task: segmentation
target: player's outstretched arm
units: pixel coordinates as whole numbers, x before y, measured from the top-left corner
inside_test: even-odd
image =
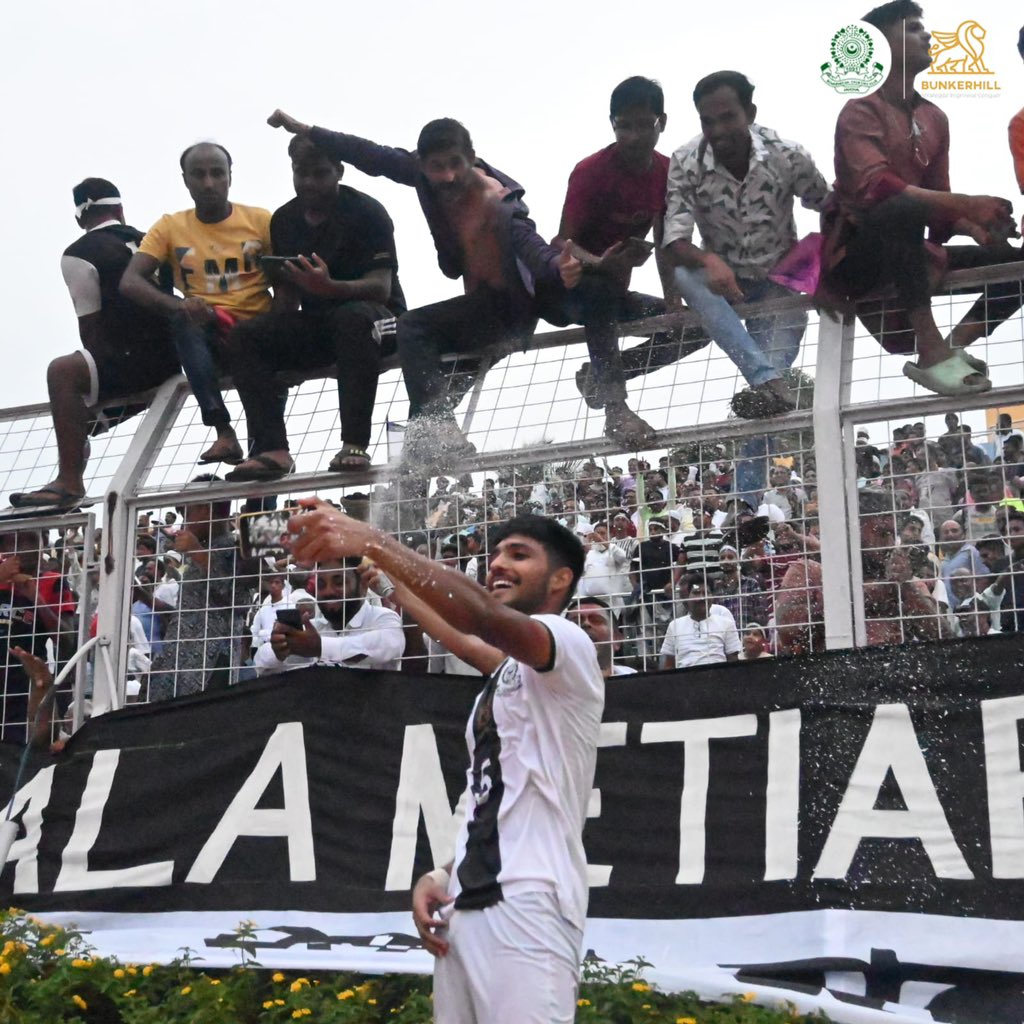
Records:
[[[292,551],[297,560],[311,562],[332,560],[352,556],[367,557],[377,565],[397,584],[404,584],[410,593],[421,600],[453,629],[476,636],[505,654],[533,667],[545,667],[551,662],[553,641],[550,633],[540,622],[495,600],[471,578],[418,554],[369,524],[353,519],[318,498],[308,498],[301,501],[304,511],[289,518],[288,529],[293,534]]]

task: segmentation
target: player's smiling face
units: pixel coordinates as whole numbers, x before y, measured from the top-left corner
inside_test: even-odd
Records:
[[[539,542],[525,536],[513,534],[500,542],[490,560],[486,581],[487,588],[495,599],[526,614],[530,614],[542,607],[548,596],[551,577],[551,568],[547,553]]]

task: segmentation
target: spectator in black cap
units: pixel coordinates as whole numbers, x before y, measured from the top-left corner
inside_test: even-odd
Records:
[[[85,178],[72,190],[78,224],[86,233],[66,249],[61,260],[61,270],[75,307],[82,349],[53,359],[47,370],[47,384],[58,449],[58,470],[56,478],[38,491],[12,493],[10,503],[19,508],[40,506],[75,507],[85,496],[84,475],[88,434],[101,432],[126,411],[101,408],[104,399],[123,398],[150,390],[181,370],[164,319],[135,306],[119,295],[120,278],[144,234],[125,223],[120,194],[116,186],[104,178]],[[162,275],[159,286],[170,293],[170,273]]]

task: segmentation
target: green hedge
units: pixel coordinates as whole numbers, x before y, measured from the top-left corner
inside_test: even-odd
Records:
[[[78,933],[48,925],[14,908],[0,913],[0,1020],[6,1024],[53,1024],[60,1021],[88,1021],[97,1024],[274,1024],[307,1020],[312,1024],[425,1024],[431,1020],[430,977],[403,975],[365,976],[339,972],[317,976],[266,970],[241,950],[239,966],[223,970],[204,969],[196,951],[186,950],[169,965],[133,964],[96,956]],[[751,995],[736,997],[732,1002],[712,1004],[700,1001],[693,993],[661,993],[643,980],[643,970],[651,965],[639,958],[624,965],[586,964],[577,1015],[578,1022],[673,1022],[677,1024],[788,1024],[826,1018],[801,1016],[785,1005],[770,1008],[753,1004]],[[252,934],[248,922],[237,929],[240,940]]]

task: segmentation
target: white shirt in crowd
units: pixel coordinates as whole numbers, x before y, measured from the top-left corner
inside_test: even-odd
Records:
[[[340,633],[319,613],[310,621],[321,637],[321,654],[319,658],[290,655],[283,661],[278,660],[269,641],[259,647],[254,657],[254,665],[259,676],[293,670],[314,664],[329,665],[341,665],[362,654],[364,658],[345,667],[365,669],[397,670],[405,647],[405,639],[400,616],[393,610],[365,602]]]
[[[661,656],[673,658],[675,667],[682,668],[726,662],[728,655],[740,653],[741,645],[734,617],[729,610],[719,605],[710,605],[707,618],[702,620],[694,620],[688,615],[674,620],[669,624],[661,651]]]

